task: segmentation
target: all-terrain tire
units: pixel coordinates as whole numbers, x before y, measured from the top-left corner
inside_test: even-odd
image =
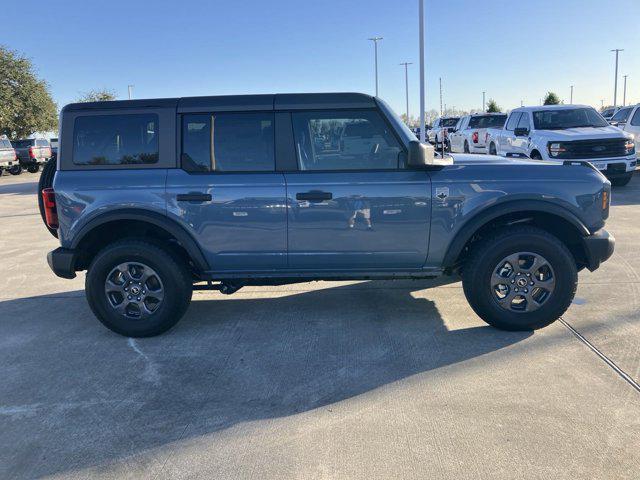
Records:
[[[43,223],[47,229],[54,237],[58,237],[57,231],[48,227],[46,221],[43,201],[42,196],[42,190],[46,188],[52,188],[54,177],[56,172],[57,166],[56,160],[52,158],[45,165],[39,178],[37,195],[39,212],[42,219]]]
[[[633,172],[631,174],[616,178],[612,179],[611,178],[611,182],[612,186],[619,187],[626,186],[631,180],[633,176]]]
[[[173,327],[185,313],[190,303],[193,289],[191,276],[184,262],[168,248],[158,243],[136,239],[125,239],[107,246],[96,255],[91,264],[86,275],[85,286],[87,300],[95,316],[110,330],[127,337],[148,337],[161,334]],[[155,272],[161,284],[163,297],[157,308],[145,317],[139,318],[119,313],[113,305],[113,301],[106,292],[107,277],[121,264],[130,265],[142,265]],[[142,287],[152,291],[152,286],[143,283]]]
[[[538,228],[529,226],[512,226],[498,230],[475,245],[463,269],[463,288],[468,301],[476,314],[489,324],[500,329],[514,331],[528,331],[542,328],[554,322],[567,310],[573,300],[577,286],[577,270],[574,257],[562,241],[548,232]],[[555,286],[553,290],[543,303],[535,311],[519,311],[500,305],[497,295],[492,285],[492,276],[503,259],[519,252],[529,252],[544,257],[553,271]]]
[[[40,165],[37,163],[33,164],[28,165],[27,169],[29,173],[37,173],[40,169]]]

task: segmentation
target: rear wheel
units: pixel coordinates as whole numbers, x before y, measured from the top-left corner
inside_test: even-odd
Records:
[[[37,173],[40,169],[40,165],[37,163],[33,164],[30,164],[27,168],[28,172],[31,173]]]
[[[497,155],[497,152],[495,144],[492,141],[489,146],[489,154],[492,155]]]
[[[619,187],[627,185],[631,180],[633,176],[633,172],[629,174],[624,176],[611,179],[611,184],[614,186]]]
[[[8,170],[10,174],[14,175],[18,175],[22,173],[22,169],[21,165],[14,165]]]
[[[477,245],[463,271],[463,285],[465,294],[473,310],[486,322],[494,327],[506,330],[535,330],[551,324],[565,312],[573,300],[577,285],[577,271],[574,258],[567,248],[559,239],[545,231],[534,227],[521,226],[506,228],[487,238]]]
[[[85,285],[87,299],[94,314],[106,327],[119,334],[131,337],[146,337],[158,335],[173,327],[184,314],[190,302],[192,294],[192,280],[186,266],[166,248],[146,241],[130,239],[117,242],[105,248],[97,254],[87,273]]]

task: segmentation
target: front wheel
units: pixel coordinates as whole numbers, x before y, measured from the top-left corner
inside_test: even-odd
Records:
[[[564,313],[572,302],[577,286],[577,268],[572,254],[560,240],[546,231],[534,227],[521,226],[506,228],[483,240],[474,248],[467,263],[463,268],[463,286],[466,297],[474,311],[487,323],[499,329],[515,331],[529,331],[544,327],[552,323]]]
[[[190,302],[192,294],[192,279],[185,265],[166,248],[147,241],[130,239],[117,242],[106,247],[98,253],[88,270],[85,283],[86,296],[93,313],[106,327],[119,334],[130,337],[146,337],[158,335],[173,327],[184,314]]]
[[[631,180],[633,176],[633,172],[629,174],[624,176],[611,179],[611,182],[612,186],[620,187],[622,186],[626,186]]]

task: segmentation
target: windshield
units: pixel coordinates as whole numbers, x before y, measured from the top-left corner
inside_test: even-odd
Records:
[[[627,107],[619,110],[610,120],[612,122],[626,122],[633,108],[634,107]]]
[[[609,125],[593,108],[576,108],[572,109],[544,110],[533,112],[533,116],[535,128],[539,130],[550,130],[565,129],[583,127],[604,127]]]
[[[32,140],[16,140],[12,141],[14,148],[23,148],[28,147],[34,145],[34,141]]]
[[[469,128],[499,128],[503,126],[506,120],[507,116],[505,115],[486,115],[482,116],[474,116],[470,118],[469,124]]]
[[[452,127],[456,125],[459,119],[459,117],[454,117],[450,118],[445,118],[441,119],[440,127]]]

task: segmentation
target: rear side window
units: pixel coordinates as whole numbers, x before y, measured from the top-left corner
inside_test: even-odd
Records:
[[[17,140],[13,141],[14,148],[26,148],[32,146],[34,141],[32,140]]]
[[[73,138],[73,163],[77,165],[132,165],[157,163],[159,158],[158,143],[158,116],[154,114],[126,114],[120,115],[81,116],[75,119]]]
[[[635,112],[635,113],[632,118],[631,122],[630,122],[632,126],[640,126],[640,107],[638,107]]]
[[[610,121],[613,122],[619,122],[623,123],[626,122],[630,114],[633,109],[633,107],[627,107],[621,109],[614,115],[613,116]]]
[[[398,169],[402,150],[398,141],[377,111],[346,111],[301,112],[292,114],[295,142],[300,170],[358,170],[381,169]]]
[[[261,112],[251,113],[189,114],[182,117],[182,146],[181,163],[184,170],[191,172],[266,172],[275,170],[274,137],[274,114]]]
[[[472,116],[469,122],[469,128],[502,128],[507,118],[507,115],[490,115],[480,116]]]
[[[515,112],[510,115],[505,127],[506,130],[511,131],[515,130],[516,126],[517,125],[521,115],[521,112]]]

